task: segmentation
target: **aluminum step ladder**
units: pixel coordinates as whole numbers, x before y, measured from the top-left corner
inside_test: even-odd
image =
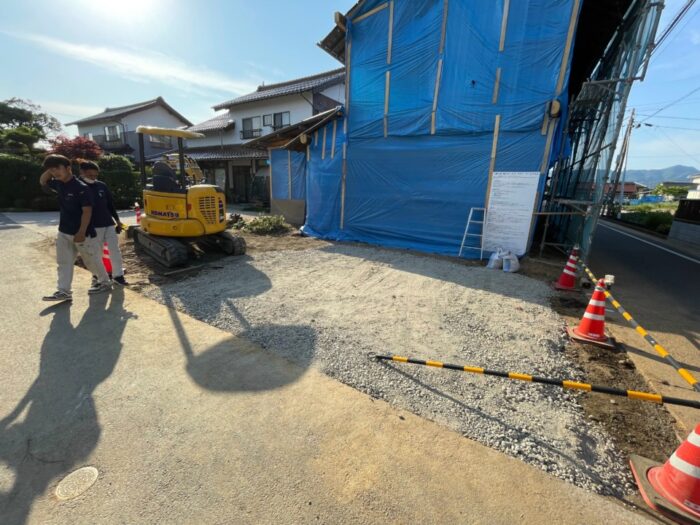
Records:
[[[486,219],[486,208],[471,207],[469,213],[468,218],[458,256],[461,257],[464,249],[480,250],[480,259],[483,259],[483,230]],[[479,238],[479,246],[465,246],[468,237],[473,238]],[[479,228],[481,233],[475,233],[470,230],[472,224],[477,225]],[[479,214],[481,214],[481,220],[477,220]]]

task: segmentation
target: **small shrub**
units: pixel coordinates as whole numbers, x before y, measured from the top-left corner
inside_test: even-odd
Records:
[[[257,217],[246,223],[244,227],[245,230],[258,235],[266,235],[283,233],[289,230],[289,225],[286,224],[282,215],[273,215],[271,216],[263,216]]]
[[[622,220],[628,222],[633,223],[655,232],[667,234],[673,221],[673,214],[662,211],[638,212],[636,211],[631,213],[626,213],[622,215]]]
[[[25,207],[31,204],[34,199],[45,195],[39,183],[39,178],[42,172],[41,164],[29,158],[12,155],[0,154],[0,208]]]

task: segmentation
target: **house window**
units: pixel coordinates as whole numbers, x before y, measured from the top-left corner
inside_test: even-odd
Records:
[[[149,135],[149,142],[152,146],[156,147],[167,148],[172,148],[172,136],[156,135]]]
[[[275,113],[274,116],[274,122],[273,127],[276,129],[284,127],[290,125],[290,113],[288,110],[287,112]]]
[[[82,137],[90,140],[93,140],[93,134],[91,133],[84,133]]]
[[[107,142],[117,141],[120,139],[121,131],[120,127],[116,125],[112,125],[110,126],[105,126],[105,138]]]
[[[273,116],[272,114],[268,114],[263,116],[263,125],[266,126],[270,127],[273,126]]]
[[[240,134],[241,139],[250,139],[261,136],[261,130],[262,120],[260,116],[259,116],[242,119],[242,130]]]

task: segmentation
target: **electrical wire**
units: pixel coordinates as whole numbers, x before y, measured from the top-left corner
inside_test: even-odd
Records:
[[[653,56],[656,51],[661,47],[664,42],[673,31],[694,4],[696,0],[688,0],[684,6],[682,7],[663,31],[661,35],[656,42],[654,47],[649,56]],[[691,21],[697,13],[697,11],[686,23],[684,26]]]
[[[683,127],[673,126],[669,126],[654,124],[646,124],[648,125],[655,128],[674,129],[680,130],[695,131],[700,131],[700,128],[693,128]]]
[[[700,92],[700,85],[686,94],[679,98],[663,106],[648,117],[645,118],[639,122],[640,124],[645,122],[651,118],[654,117],[660,113],[686,99],[698,92]]]
[[[700,121],[700,117],[692,117],[670,116],[662,116],[660,115],[654,118],[661,119],[679,120]],[[637,113],[638,116],[648,117],[652,116],[648,114],[645,114]]]
[[[679,151],[680,151],[695,162],[700,164],[700,159],[694,156],[689,153],[684,149],[674,140],[665,132],[661,129],[660,128],[659,132],[662,133],[665,138],[670,142],[677,147]]]

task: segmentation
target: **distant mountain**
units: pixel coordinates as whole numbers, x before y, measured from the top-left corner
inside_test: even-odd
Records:
[[[660,183],[666,181],[681,181],[690,182],[687,176],[697,174],[700,170],[694,167],[681,165],[676,165],[670,167],[661,169],[639,170],[627,170],[625,178],[626,182],[636,182],[644,185],[650,188],[653,188]]]

